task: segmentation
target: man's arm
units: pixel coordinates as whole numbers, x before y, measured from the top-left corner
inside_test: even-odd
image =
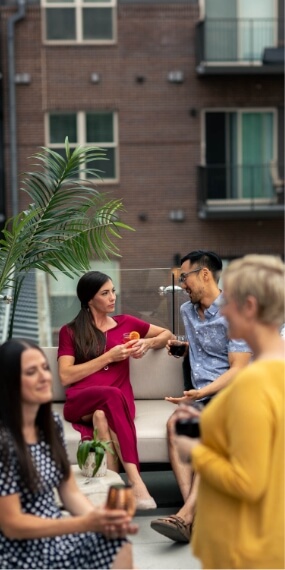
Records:
[[[229,368],[227,371],[206,386],[199,390],[190,390],[187,394],[184,392],[185,395],[190,395],[191,399],[199,399],[211,396],[219,391],[231,382],[231,381],[237,373],[240,370],[244,367],[249,363],[251,357],[251,353],[239,352],[232,352],[228,354]],[[195,391],[196,395],[193,394]]]
[[[229,365],[229,369],[224,373],[206,386],[199,390],[193,389],[183,392],[183,396],[179,398],[167,397],[165,399],[175,404],[188,403],[194,400],[199,400],[203,398],[210,397],[215,394],[231,382],[231,381],[239,370],[246,366],[249,362],[251,357],[251,353],[243,352],[232,352],[228,354]]]

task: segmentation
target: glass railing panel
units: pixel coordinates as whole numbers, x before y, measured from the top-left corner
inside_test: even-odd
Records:
[[[12,336],[28,338],[38,343],[42,346],[58,346],[58,332],[61,326],[74,318],[80,309],[80,305],[76,295],[76,287],[80,276],[74,275],[73,280],[60,272],[55,272],[56,279],[41,271],[32,270],[25,276],[15,311],[13,311],[13,302],[10,308],[10,313],[5,315],[1,314],[3,331],[4,329],[4,319],[8,337],[8,329],[13,317],[13,332]],[[131,314],[150,323],[173,330],[177,334],[183,334],[184,330],[180,315],[180,305],[188,299],[184,292],[177,282],[177,272],[170,268],[120,269],[117,263],[110,262],[103,272],[111,276],[117,292],[116,306],[113,314]],[[98,270],[103,271],[103,263],[98,261]],[[96,261],[92,261],[92,269],[96,269]],[[1,308],[3,314],[5,304],[1,301]]]

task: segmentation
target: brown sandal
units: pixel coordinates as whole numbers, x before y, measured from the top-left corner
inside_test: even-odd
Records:
[[[174,541],[179,542],[183,542],[187,543],[190,541],[192,528],[192,523],[186,524],[184,520],[180,517],[176,515],[170,515],[170,516],[153,520],[151,523],[151,528],[157,532],[169,538]]]

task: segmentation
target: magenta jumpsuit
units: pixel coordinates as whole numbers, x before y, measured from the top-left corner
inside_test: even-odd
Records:
[[[64,416],[67,421],[71,422],[75,430],[79,431],[82,438],[92,438],[93,425],[82,422],[82,417],[89,414],[93,414],[95,410],[104,410],[110,429],[116,433],[124,462],[135,463],[139,470],[139,461],[137,449],[136,432],[134,423],[135,411],[134,397],[129,374],[129,358],[123,361],[111,363],[106,367],[69,386],[66,390],[66,401],[64,405]],[[116,345],[122,344],[123,332],[139,331],[141,339],[145,337],[151,325],[130,315],[117,315],[112,317],[118,325],[106,332],[106,352]],[[74,356],[73,331],[64,324],[59,333],[59,341],[58,356]]]

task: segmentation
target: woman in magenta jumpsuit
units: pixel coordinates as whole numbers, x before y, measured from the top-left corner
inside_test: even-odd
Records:
[[[129,375],[129,357],[140,358],[150,349],[164,348],[168,340],[173,336],[169,330],[150,324],[129,315],[109,316],[115,309],[116,292],[111,278],[101,272],[89,271],[78,281],[77,295],[81,303],[81,310],[72,322],[62,327],[59,334],[59,346],[58,350],[59,372],[62,383],[67,388],[64,415],[66,420],[72,422],[74,428],[80,432],[82,438],[91,438],[95,425],[102,440],[111,440],[125,470],[129,481],[132,485],[138,508],[148,509],[157,507],[139,474],[139,462],[134,421],[135,413],[134,397]],[[123,332],[137,331],[141,337],[123,344]],[[118,470],[118,464],[109,453],[107,459],[109,469]]]

